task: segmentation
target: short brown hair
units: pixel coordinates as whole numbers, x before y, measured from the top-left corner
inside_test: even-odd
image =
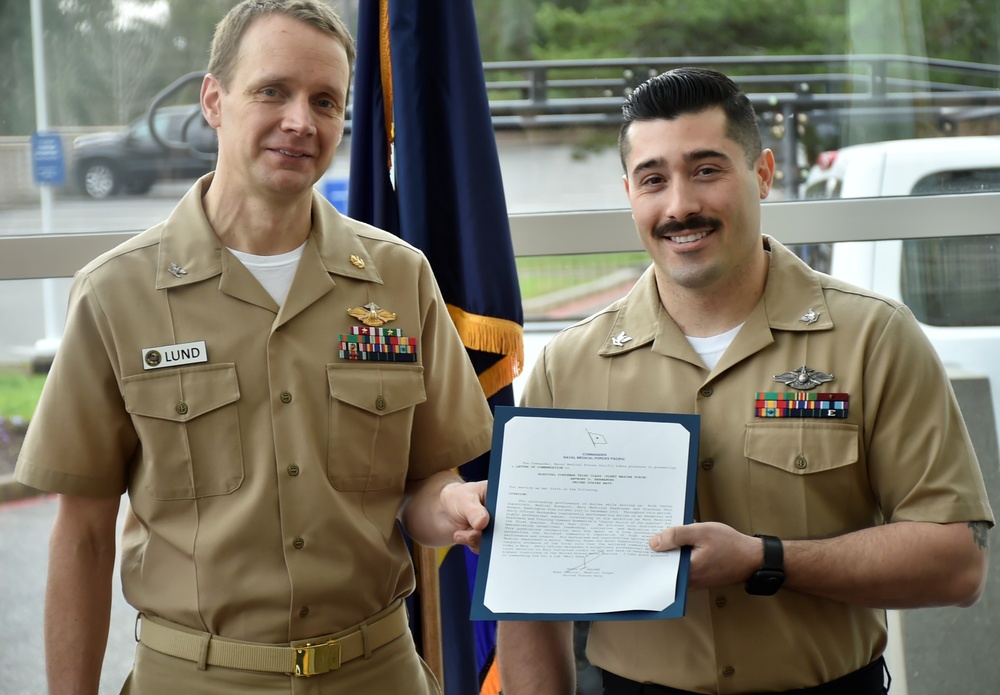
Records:
[[[303,22],[339,40],[347,53],[349,76],[353,73],[355,50],[354,40],[344,22],[330,6],[320,0],[244,0],[229,11],[216,26],[211,48],[208,70],[225,89],[234,71],[242,38],[251,23],[261,17],[272,15],[279,15]]]

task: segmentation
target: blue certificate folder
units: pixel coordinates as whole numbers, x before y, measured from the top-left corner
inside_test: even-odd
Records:
[[[506,613],[494,612],[485,605],[485,594],[494,537],[494,522],[498,500],[505,427],[513,419],[518,417],[593,420],[620,420],[677,423],[684,427],[690,435],[684,496],[683,524],[693,523],[700,420],[698,415],[557,409],[497,406],[495,410],[486,504],[491,516],[491,524],[484,530],[474,588],[470,618],[474,620],[547,620],[556,621],[633,620],[678,618],[684,616],[690,561],[690,548],[682,548],[674,603],[660,611],[644,610],[633,610],[613,612],[560,614],[546,613]]]

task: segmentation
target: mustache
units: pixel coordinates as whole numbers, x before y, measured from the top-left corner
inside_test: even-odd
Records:
[[[722,221],[716,218],[697,215],[682,220],[674,220],[657,226],[652,230],[655,237],[662,238],[668,236],[673,236],[685,231],[709,228],[717,228],[722,226]]]

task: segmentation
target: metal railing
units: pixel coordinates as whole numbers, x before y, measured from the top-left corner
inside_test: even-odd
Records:
[[[649,77],[672,68],[687,65],[717,69],[730,75],[747,93],[759,115],[766,142],[775,150],[779,171],[778,178],[793,199],[803,176],[800,144],[808,128],[836,128],[848,119],[854,124],[926,124],[945,135],[954,132],[961,121],[1000,118],[1000,66],[987,64],[899,55],[861,55],[734,56],[582,60],[486,62],[483,68],[495,130],[578,127],[617,127],[623,100],[630,91]],[[204,71],[184,75],[155,97],[148,112],[151,132],[164,146],[179,147],[185,143],[164,142],[153,125],[154,111],[188,83],[202,80]],[[212,155],[192,148],[197,157]],[[350,105],[345,132],[350,132]]]
[[[716,69],[728,74],[747,92],[759,112],[779,111],[790,104],[803,111],[835,112],[844,109],[874,109],[883,117],[892,117],[895,112],[914,113],[914,108],[939,109],[958,106],[1000,106],[1000,66],[902,55],[810,55],[804,56],[734,56],[550,61],[485,62],[484,66],[494,124],[499,127],[533,127],[591,122],[617,124],[622,100],[632,89],[647,78],[671,68],[688,65]]]

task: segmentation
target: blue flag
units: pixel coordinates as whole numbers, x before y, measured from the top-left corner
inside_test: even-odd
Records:
[[[523,316],[499,163],[471,0],[378,0],[359,4],[358,51],[353,97],[349,215],[396,234],[423,251],[432,266],[450,314],[467,349],[491,405],[513,405],[512,382],[523,364]],[[439,554],[440,604],[446,693],[499,693],[495,659],[495,623],[468,621],[477,556],[461,546]],[[488,454],[460,468],[466,480],[484,480],[488,469]]]

